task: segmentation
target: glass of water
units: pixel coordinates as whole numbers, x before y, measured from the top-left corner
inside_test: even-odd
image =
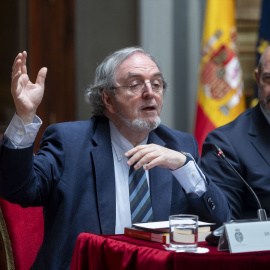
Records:
[[[172,249],[178,251],[184,251],[191,252],[196,251],[198,244],[198,216],[194,215],[180,214],[178,215],[172,215],[169,217],[170,233],[170,249]]]

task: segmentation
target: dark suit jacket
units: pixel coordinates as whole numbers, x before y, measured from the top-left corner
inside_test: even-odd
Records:
[[[73,249],[77,236],[82,232],[90,232],[96,234],[113,234],[115,230],[115,224],[116,206],[114,168],[109,126],[107,118],[94,117],[88,121],[55,124],[49,127],[43,135],[39,152],[33,157],[33,147],[25,149],[14,150],[1,146],[0,153],[0,196],[11,202],[17,203],[24,207],[42,205],[44,210],[44,240],[34,264],[33,269],[68,269],[71,260]],[[150,170],[150,187],[153,212],[155,221],[168,220],[169,214],[186,213],[199,214],[200,220],[217,222],[218,225],[230,219],[230,212],[226,198],[210,180],[207,192],[200,198],[193,198],[186,196],[179,184],[168,169],[156,167]],[[177,150],[189,152],[199,161],[196,139],[190,135],[170,129],[162,125],[149,134],[149,143],[153,143]]]
[[[262,207],[266,209],[269,218],[270,214],[270,127],[258,104],[257,106],[244,112],[236,119],[230,123],[215,130],[209,133],[203,145],[202,158],[202,165],[204,170],[209,174],[211,178],[223,191],[228,199],[232,209],[232,216],[234,219],[257,218],[257,212],[258,206],[255,200],[239,178],[225,162],[225,161],[213,154],[211,144],[216,144],[221,148],[229,161],[237,170],[253,189],[261,201]]]

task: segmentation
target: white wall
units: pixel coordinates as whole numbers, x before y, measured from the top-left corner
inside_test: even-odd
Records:
[[[196,110],[198,74],[198,69],[200,58],[200,46],[204,12],[205,0],[104,0],[100,1],[92,0],[76,0],[76,78],[77,100],[76,118],[80,120],[87,119],[91,116],[88,108],[84,101],[83,94],[85,89],[93,79],[96,66],[112,51],[128,46],[140,45],[158,61],[168,83],[168,91],[165,95],[162,116],[162,122],[169,127],[192,133],[193,129]]]
[[[168,83],[168,90],[165,95],[163,109],[161,117],[163,123],[170,127],[174,127],[174,114],[173,109],[167,109],[172,108],[171,105],[173,103],[174,95],[173,65],[173,20],[172,16],[173,12],[173,0],[140,0],[139,12],[140,16],[139,17],[140,43],[142,47],[156,59],[160,66],[165,78]]]
[[[205,0],[139,0],[140,6],[139,15],[140,43],[145,49],[157,59],[168,82],[170,90],[166,93],[162,116],[162,122],[172,128],[179,129],[186,132],[193,133],[196,110],[198,75],[198,69],[200,58],[200,48],[205,2]]]

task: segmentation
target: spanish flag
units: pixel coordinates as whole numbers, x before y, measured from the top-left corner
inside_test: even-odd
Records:
[[[206,7],[204,27],[202,41],[201,59],[199,76],[197,110],[195,132],[195,136],[198,142],[200,154],[201,153],[202,145],[207,134],[216,127],[223,125],[235,119],[239,114],[245,110],[245,99],[243,93],[243,79],[241,67],[238,58],[238,53],[236,41],[237,34],[236,29],[234,0],[207,0]]]

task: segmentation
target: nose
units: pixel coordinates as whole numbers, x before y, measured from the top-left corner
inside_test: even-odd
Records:
[[[149,81],[148,81],[144,83],[144,87],[143,96],[145,98],[153,97],[154,93],[153,89],[152,88],[151,82]]]

